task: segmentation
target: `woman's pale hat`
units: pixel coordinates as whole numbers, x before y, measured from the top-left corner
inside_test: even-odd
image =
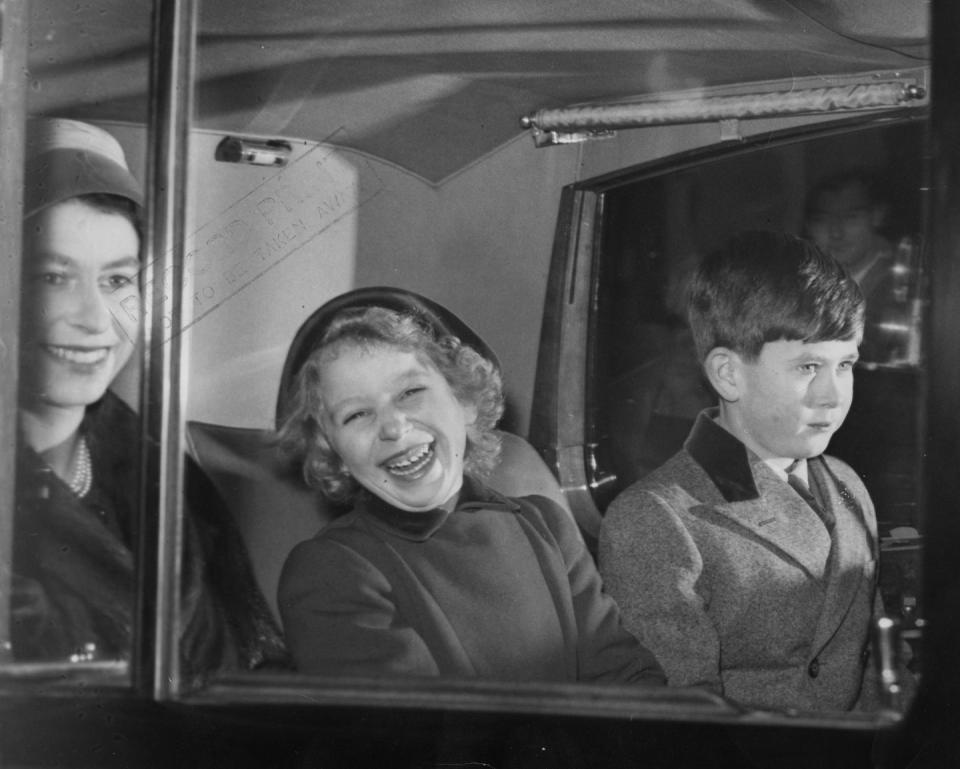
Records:
[[[24,207],[24,216],[29,217],[50,206],[76,196],[95,193],[107,193],[127,198],[139,206],[143,206],[143,193],[139,183],[130,171],[123,148],[113,135],[98,126],[75,120],[56,118],[36,118],[27,123]]]

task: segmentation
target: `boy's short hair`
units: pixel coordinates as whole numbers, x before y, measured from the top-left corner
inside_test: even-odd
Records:
[[[748,360],[756,360],[765,343],[781,340],[811,342],[862,339],[865,303],[861,289],[845,268],[811,242],[788,234],[765,231],[748,231],[733,236],[724,246],[705,257],[693,276],[688,293],[688,318],[700,360],[704,361],[711,350],[718,347],[728,347]]]

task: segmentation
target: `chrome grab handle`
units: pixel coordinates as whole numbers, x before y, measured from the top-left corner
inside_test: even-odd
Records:
[[[874,641],[876,660],[879,677],[881,701],[884,708],[897,711],[902,710],[903,700],[903,684],[901,680],[900,653],[900,631],[898,622],[891,617],[883,616],[876,620]]]

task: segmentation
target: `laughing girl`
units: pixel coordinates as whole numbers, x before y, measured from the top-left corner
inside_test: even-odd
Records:
[[[302,465],[307,481],[335,501],[348,502],[350,510],[293,550],[285,565],[278,593],[288,644],[300,671],[333,675],[393,675],[551,681],[576,680],[663,683],[663,675],[654,657],[621,627],[618,608],[602,591],[599,575],[570,515],[545,497],[506,498],[480,480],[497,461],[500,445],[494,427],[503,410],[502,381],[495,361],[457,338],[439,315],[416,309],[419,298],[409,295],[410,311],[340,300],[338,311],[314,333],[312,348],[295,377],[281,440]]]

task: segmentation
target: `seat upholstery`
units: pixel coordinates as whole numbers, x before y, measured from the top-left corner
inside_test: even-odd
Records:
[[[186,427],[188,450],[207,474],[236,520],[246,543],[254,571],[265,597],[278,620],[277,589],[281,570],[287,555],[296,544],[315,535],[319,529],[341,512],[316,491],[307,487],[299,474],[285,463],[272,439],[271,431],[236,427],[193,421]],[[500,462],[487,481],[494,488],[507,496],[542,495],[554,500],[570,513],[558,483],[541,457],[526,440],[512,433],[502,432],[503,446]]]

